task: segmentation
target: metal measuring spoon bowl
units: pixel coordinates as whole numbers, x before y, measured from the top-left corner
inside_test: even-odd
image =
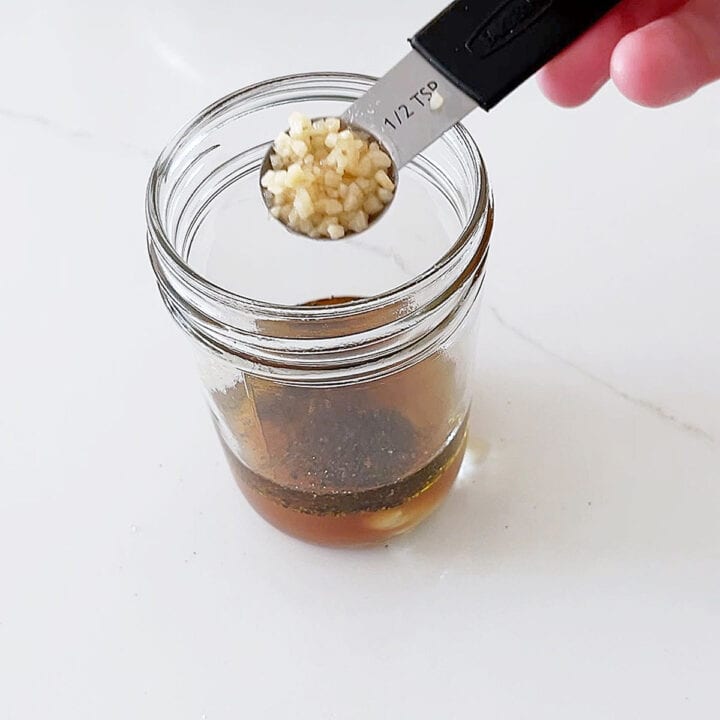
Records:
[[[395,196],[398,179],[398,171],[391,155],[380,142],[364,129],[351,125],[339,118],[310,118],[294,112],[290,118],[290,126],[268,148],[260,168],[260,187],[263,200],[271,215],[292,232],[316,239],[338,239],[362,232],[376,222],[385,213]]]

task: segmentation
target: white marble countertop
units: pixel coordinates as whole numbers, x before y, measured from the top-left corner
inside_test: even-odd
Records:
[[[498,218],[483,310],[471,455],[448,502],[419,531],[372,551],[331,551],[305,545],[274,531],[253,513],[233,484],[211,429],[186,343],[160,303],[144,248],[143,193],[152,159],[175,128],[212,100],[251,81],[299,70],[340,69],[380,73],[405,52],[404,39],[440,7],[429,0],[344,6],[324,0],[308,5],[286,2],[43,0],[4,4],[0,32],[0,184],[3,213],[3,246],[0,450],[0,718],[346,719],[391,718],[717,718],[720,632],[720,85],[662,112],[627,105],[610,87],[580,111],[563,111],[548,104],[530,82],[488,117],[477,111],[468,121],[490,165]],[[327,32],[326,44],[297,51],[297,27]],[[350,43],[337,32],[340,17],[355,27]],[[268,34],[280,9],[290,14],[285,25]]]

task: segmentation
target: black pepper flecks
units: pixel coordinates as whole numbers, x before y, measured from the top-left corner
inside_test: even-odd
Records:
[[[375,487],[395,480],[411,471],[417,458],[418,436],[411,423],[398,411],[381,408],[370,409],[346,408],[339,412],[333,407],[310,413],[289,444],[283,461],[310,485],[319,489],[359,489]]]
[[[243,442],[263,443],[263,462],[261,467],[252,468],[242,462],[241,474],[243,481],[255,490],[288,508],[311,514],[342,514],[361,511],[373,511],[399,506],[434,482],[461,449],[465,433],[465,424],[458,428],[453,438],[433,457],[425,438],[399,410],[378,405],[378,397],[341,388],[324,389],[287,386],[262,380],[247,387],[241,384],[214,394],[214,399],[222,414],[242,430]]]

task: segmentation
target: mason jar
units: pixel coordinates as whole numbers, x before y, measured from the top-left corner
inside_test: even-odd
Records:
[[[375,81],[370,77],[339,72],[286,76],[243,88],[210,106],[184,127],[163,151],[152,171],[147,191],[148,248],[160,293],[171,315],[192,341],[215,428],[237,484],[256,511],[278,529],[308,541],[329,545],[354,545],[380,542],[415,527],[441,503],[458,474],[466,446],[479,296],[482,288],[493,217],[491,192],[481,155],[467,131],[458,124],[401,171],[395,198],[383,217],[365,232],[338,240],[313,240],[291,233],[269,216],[259,189],[259,171],[266,150],[294,110],[312,117],[338,116]]]

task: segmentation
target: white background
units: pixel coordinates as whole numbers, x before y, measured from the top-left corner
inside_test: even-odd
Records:
[[[468,120],[493,177],[498,219],[483,311],[470,456],[457,487],[441,510],[418,531],[372,551],[331,551],[301,544],[276,532],[252,513],[233,484],[212,431],[185,341],[161,305],[144,249],[143,193],[152,160],[175,129],[212,100],[249,82],[292,71],[338,69],[380,74],[407,51],[404,40],[440,8],[429,0],[339,2],[139,0],[121,2],[0,0],[0,178],[3,264],[0,285],[0,718],[96,719],[368,718],[717,718],[720,633],[720,85],[662,112],[633,107],[609,88],[581,111],[555,109],[529,83],[488,116],[479,111]]]

